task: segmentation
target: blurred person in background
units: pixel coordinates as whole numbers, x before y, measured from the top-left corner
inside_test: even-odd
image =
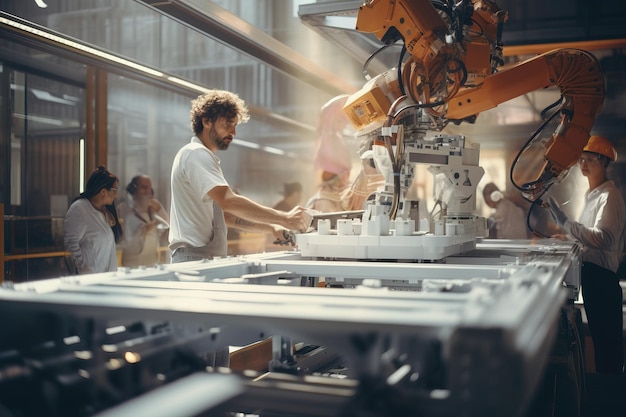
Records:
[[[384,185],[384,178],[368,158],[362,158],[360,170],[355,180],[351,181],[352,160],[358,156],[367,153],[367,149],[351,149],[346,139],[353,136],[355,132],[352,124],[343,109],[349,95],[343,94],[333,98],[323,105],[320,111],[317,128],[317,140],[314,158],[314,166],[320,173],[321,181],[316,192],[307,200],[306,207],[319,212],[332,212],[362,210],[366,201],[379,186]],[[358,148],[367,148],[368,143],[361,143]]]
[[[169,228],[169,215],[159,200],[155,198],[151,178],[146,175],[135,175],[125,189],[133,201],[129,204],[125,202],[119,205],[120,218],[123,219],[124,237],[124,242],[122,246],[122,265],[127,267],[150,266],[157,264],[159,260],[159,243],[161,235]]]
[[[210,258],[227,255],[227,225],[243,231],[272,234],[278,241],[287,240],[291,230],[304,232],[308,227],[312,217],[301,207],[297,207],[287,213],[262,205],[234,192],[224,177],[217,154],[218,150],[227,150],[236,133],[236,125],[247,122],[249,115],[245,102],[234,93],[222,90],[212,90],[191,101],[191,125],[194,135],[189,142],[178,151],[173,162],[171,174],[171,200],[169,246],[172,251],[172,263]]]
[[[492,214],[488,219],[489,238],[501,239],[528,239],[528,229],[526,225],[526,215],[523,208],[504,195],[504,193],[492,182],[485,185],[483,189],[483,197],[486,204],[495,211]]]
[[[559,234],[552,236],[559,239],[574,239],[582,245],[582,255],[581,282],[584,307],[594,348],[595,367],[598,373],[621,374],[624,366],[622,292],[617,273],[624,248],[624,230],[626,221],[625,204],[622,196],[614,181],[608,179],[607,172],[610,163],[617,160],[617,153],[612,143],[603,136],[591,136],[580,157],[578,165],[583,176],[587,178],[589,187],[585,194],[584,206],[578,222],[571,220],[553,197],[549,197],[548,207],[555,222],[566,234]]]
[[[118,192],[119,180],[103,166],[99,166],[90,176],[86,185],[86,190],[73,201],[66,214],[64,221],[64,241],[66,249],[70,254],[68,261],[68,267],[72,273],[84,274],[116,271],[118,266],[117,249],[116,244],[120,242],[123,234],[114,202]]]
[[[344,140],[345,132],[351,125],[349,120],[343,111],[343,107],[349,96],[344,94],[333,98],[323,105],[320,111],[316,133],[317,137],[316,149],[313,158],[314,166],[320,173],[321,181],[316,192],[306,201],[306,207],[316,211],[329,212],[345,211],[345,204],[342,204],[343,193],[348,189],[353,156]]]
[[[295,207],[301,202],[302,198],[302,191],[303,189],[301,183],[297,182],[284,184],[283,198],[279,202],[275,204],[273,208],[277,210],[285,211],[289,211]]]

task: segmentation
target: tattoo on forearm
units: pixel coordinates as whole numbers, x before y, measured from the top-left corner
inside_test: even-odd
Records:
[[[240,218],[236,218],[235,223],[239,225],[246,226],[253,226],[254,224],[254,223],[249,221],[245,219]]]

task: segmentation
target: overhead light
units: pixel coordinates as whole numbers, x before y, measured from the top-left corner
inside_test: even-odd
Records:
[[[63,37],[45,31],[32,26],[2,17],[0,17],[0,23],[32,34],[49,40],[54,42],[83,52],[93,56],[125,66],[155,77],[165,77],[164,73],[121,57],[97,49]],[[199,86],[199,88],[204,88]]]
[[[176,77],[170,76],[165,77],[170,81],[178,84],[183,86],[187,88],[198,90],[200,92],[206,93],[212,90],[203,87],[191,82]]]
[[[82,194],[85,190],[85,139],[80,137],[79,144],[79,192]]]
[[[13,117],[17,119],[27,120],[31,122],[35,122],[40,123],[56,126],[63,126],[63,121],[58,119],[43,116],[31,115],[26,115],[17,113],[13,113]]]
[[[33,88],[30,88],[30,90],[36,98],[43,101],[47,101],[62,104],[73,105],[77,105],[76,101],[74,101],[54,96],[50,92]]]
[[[253,149],[260,149],[260,145],[256,143],[240,139],[233,139],[233,144],[236,145]]]
[[[47,8],[47,4],[42,0],[35,0],[36,5],[41,8]]]
[[[270,153],[274,154],[281,155],[281,156],[286,154],[286,152],[280,149],[268,146],[264,146],[262,149],[267,152]]]

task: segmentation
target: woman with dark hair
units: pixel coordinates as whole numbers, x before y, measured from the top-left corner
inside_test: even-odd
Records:
[[[117,193],[119,182],[118,178],[103,166],[99,166],[92,174],[88,180],[85,191],[74,200],[69,208],[64,220],[64,240],[66,248],[71,254],[71,259],[79,274],[115,271],[118,266],[116,244],[121,240],[122,230],[114,203]]]

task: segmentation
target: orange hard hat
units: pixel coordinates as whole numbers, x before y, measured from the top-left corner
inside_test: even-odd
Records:
[[[617,152],[614,146],[608,139],[603,136],[598,135],[594,135],[589,138],[587,145],[583,149],[584,152],[591,152],[605,156],[612,161],[617,161]]]

